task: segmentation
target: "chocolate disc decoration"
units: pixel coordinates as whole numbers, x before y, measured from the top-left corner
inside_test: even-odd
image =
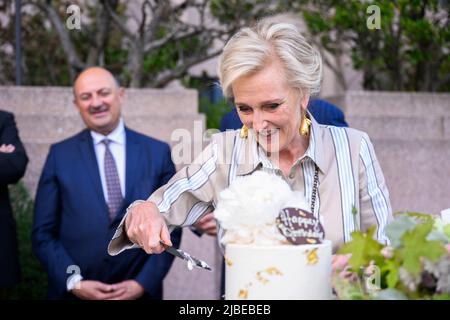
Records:
[[[298,208],[288,207],[282,209],[276,220],[277,227],[281,234],[286,237],[287,240],[293,244],[297,245],[304,244],[321,244],[324,238],[324,229],[318,218],[317,218],[310,212]]]

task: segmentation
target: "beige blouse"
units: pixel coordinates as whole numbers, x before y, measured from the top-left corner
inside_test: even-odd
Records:
[[[314,212],[316,216],[320,215],[324,225],[325,237],[333,242],[333,252],[342,244],[350,240],[352,232],[356,230],[366,230],[373,225],[377,226],[376,235],[377,240],[383,243],[388,243],[385,230],[388,221],[392,219],[392,211],[387,187],[372,144],[366,133],[349,128],[320,125],[311,117],[312,122],[309,146],[305,154],[296,161],[287,177],[283,176],[282,171],[267,158],[265,153],[256,141],[250,130],[248,138],[241,138],[238,130],[219,133],[212,137],[212,141],[192,164],[177,172],[168,183],[157,190],[147,199],[155,203],[165,218],[170,230],[177,226],[190,226],[217,204],[219,193],[230,185],[234,179],[250,174],[256,170],[262,170],[275,173],[283,177],[293,190],[303,192],[307,201],[311,202],[315,168],[318,167],[318,194],[315,201]],[[110,254],[115,255],[126,249],[138,247],[129,241],[123,231],[124,217],[110,243],[108,250]],[[219,225],[219,240],[223,231]]]

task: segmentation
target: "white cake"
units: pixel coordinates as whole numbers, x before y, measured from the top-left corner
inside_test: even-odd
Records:
[[[323,244],[309,245],[277,245],[265,246],[233,244],[227,244],[225,248],[226,278],[225,283],[225,296],[226,300],[245,299],[265,300],[288,299],[298,300],[305,299],[331,299],[331,262],[332,250],[331,241],[325,240]]]
[[[224,232],[219,234],[221,243],[225,246],[226,273],[225,278],[225,299],[253,299],[257,300],[290,299],[330,299],[332,291],[331,286],[331,260],[332,248],[331,241],[324,240],[323,222],[312,213],[310,204],[304,197],[303,192],[291,190],[290,186],[279,176],[261,171],[257,171],[250,175],[237,179],[226,189],[221,192],[214,214]]]

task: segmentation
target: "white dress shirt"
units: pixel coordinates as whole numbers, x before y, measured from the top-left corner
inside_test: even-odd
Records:
[[[122,197],[125,197],[125,163],[126,159],[125,132],[124,124],[121,118],[118,125],[109,135],[105,136],[97,132],[91,131],[91,135],[93,139],[94,148],[97,160],[102,186],[103,192],[106,202],[108,202],[108,194],[105,174],[104,169],[104,163],[105,145],[101,142],[105,139],[109,139],[111,141],[109,145],[110,150],[114,158],[118,172],[120,183]]]

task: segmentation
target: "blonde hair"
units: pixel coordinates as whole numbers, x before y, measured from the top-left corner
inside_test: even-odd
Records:
[[[240,77],[259,71],[269,64],[271,59],[278,58],[284,67],[286,79],[291,87],[298,89],[303,93],[315,94],[319,92],[322,76],[322,59],[320,53],[309,44],[300,32],[295,23],[278,22],[272,16],[259,21],[252,27],[246,27],[242,29],[231,38],[225,46],[219,59],[218,72],[221,85],[225,96],[232,97],[232,83]]]

